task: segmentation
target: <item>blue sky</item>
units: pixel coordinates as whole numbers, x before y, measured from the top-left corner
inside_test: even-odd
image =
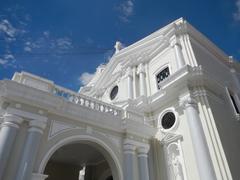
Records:
[[[183,0],[179,1],[173,0],[92,0],[85,1],[81,0],[42,0],[38,1],[28,0],[0,0],[0,79],[6,78],[10,79],[15,72],[26,71],[46,78],[52,80],[57,84],[77,91],[81,85],[88,80],[95,71],[96,67],[102,63],[106,63],[114,51],[114,45],[117,40],[127,46],[148,35],[174,20],[183,17],[227,53],[240,61],[240,0],[206,0],[198,1]]]

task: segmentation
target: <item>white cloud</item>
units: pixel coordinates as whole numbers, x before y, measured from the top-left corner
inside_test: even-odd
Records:
[[[95,41],[91,38],[89,37],[85,40],[87,44],[93,44],[94,42]]]
[[[240,0],[237,0],[236,2],[236,6],[237,10],[233,15],[234,20],[236,21],[240,21]]]
[[[43,35],[48,38],[50,36],[50,32],[49,31],[45,31],[44,30]]]
[[[15,64],[14,64],[16,60],[14,56],[15,55],[13,55],[9,53],[6,53],[8,54],[4,54],[1,58],[0,56],[0,64],[4,66],[5,67],[9,66],[14,67],[15,67]]]
[[[15,40],[15,37],[17,33],[17,29],[13,27],[11,23],[6,19],[4,19],[0,21],[0,35],[4,36],[6,40],[10,40],[9,41]]]
[[[5,54],[4,57],[4,59],[9,60],[15,60],[15,57],[11,54]]]
[[[7,60],[3,59],[0,58],[0,64],[3,65],[7,64],[9,62]]]
[[[94,76],[95,75],[87,72],[85,72],[82,74],[81,75],[79,78],[79,80],[82,85],[86,85],[91,81]]]
[[[120,20],[122,20],[124,22],[129,22],[130,20],[129,18],[133,15],[134,9],[134,4],[133,0],[127,0],[125,1],[118,6],[117,8],[120,13],[119,16]]]
[[[24,51],[27,52],[32,52],[32,48],[28,46],[26,46],[25,48],[24,46]]]
[[[72,47],[72,42],[70,38],[64,37],[65,38],[60,38],[56,40],[56,44],[58,48],[64,50],[71,49]]]

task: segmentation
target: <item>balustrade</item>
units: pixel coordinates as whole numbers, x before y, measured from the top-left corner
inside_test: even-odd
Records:
[[[92,110],[98,111],[103,113],[107,113],[112,115],[115,116],[121,116],[121,109],[118,108],[106,103],[100,101],[96,99],[91,98],[84,95],[81,95],[77,93],[59,86],[54,86],[53,91],[51,92],[57,96],[63,97],[66,100],[75,104],[88,108]]]

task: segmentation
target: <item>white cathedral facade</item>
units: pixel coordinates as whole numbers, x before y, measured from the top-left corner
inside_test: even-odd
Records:
[[[93,79],[77,93],[57,85],[53,82],[25,72],[15,73],[12,80],[0,80],[0,125],[0,180],[7,180],[152,180],[240,180],[240,174],[239,166],[240,158],[240,64],[225,54],[217,47],[187,22],[180,18],[143,39],[121,50],[121,43],[116,43],[116,51],[107,65],[99,65]]]

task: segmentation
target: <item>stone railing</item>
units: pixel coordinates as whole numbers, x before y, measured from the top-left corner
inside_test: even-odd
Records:
[[[122,112],[122,110],[121,109],[111,105],[98,100],[81,94],[79,94],[75,92],[65,88],[58,86],[55,85],[52,92],[53,92],[54,95],[62,97],[66,100],[81,106],[88,108],[92,110],[98,111],[103,113],[107,113],[112,115],[115,116],[121,116]]]
[[[57,96],[61,97],[70,102],[86,108],[104,113],[111,114],[111,115],[121,117],[123,111],[119,108],[109,104],[87,96],[80,94],[77,93],[68,89],[55,85],[54,82],[48,80],[31,74],[26,72],[22,72],[20,73],[15,73],[12,79],[12,80],[25,85],[50,93],[52,93]]]

